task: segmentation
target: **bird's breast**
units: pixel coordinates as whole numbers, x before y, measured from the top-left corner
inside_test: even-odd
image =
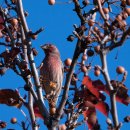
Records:
[[[60,59],[56,57],[48,57],[44,59],[42,68],[41,69],[40,73],[42,81],[42,86],[45,91],[47,94],[51,92],[53,90],[58,90],[59,88],[60,87],[61,87],[63,77],[61,76],[63,75],[62,72],[62,63]]]

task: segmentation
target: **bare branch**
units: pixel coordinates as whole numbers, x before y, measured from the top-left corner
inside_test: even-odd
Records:
[[[68,97],[68,93],[71,80],[75,66],[76,66],[77,60],[80,54],[80,46],[81,42],[82,41],[78,40],[76,48],[74,54],[72,61],[72,63],[70,67],[70,69],[66,77],[65,85],[64,88],[63,95],[61,101],[57,110],[57,118],[56,116],[57,120],[59,120],[62,114],[63,110],[64,107]]]
[[[75,7],[74,12],[75,10],[77,14],[81,21],[81,25],[84,25],[85,23],[85,19],[83,15],[82,14],[82,10],[78,1],[79,0],[74,0],[76,1],[73,1],[75,5]]]
[[[114,93],[114,90],[110,82],[110,79],[108,71],[107,64],[106,53],[107,55],[106,51],[101,51],[100,55],[102,66],[102,72],[105,80],[110,93],[110,97],[111,107],[111,112],[114,124],[115,128],[118,128],[119,123],[118,120],[117,108],[116,103],[116,93]]]
[[[117,47],[122,46],[124,43],[128,35],[130,35],[130,26],[122,35],[122,36],[119,42],[115,43],[113,43],[108,47],[106,49],[110,50],[110,51]]]
[[[17,8],[19,16],[21,20],[21,22],[23,26],[23,31],[24,29],[27,45],[27,53],[31,69],[33,76],[34,81],[37,91],[38,98],[38,102],[37,103],[42,115],[44,118],[46,123],[47,123],[49,118],[49,114],[44,104],[44,102],[42,94],[42,89],[40,83],[38,74],[34,60],[34,58],[31,50],[32,46],[32,44],[30,40],[30,38],[28,38],[28,35],[29,31],[28,26],[26,22],[26,20],[24,14],[22,2],[22,0],[17,0],[16,5],[17,3]]]

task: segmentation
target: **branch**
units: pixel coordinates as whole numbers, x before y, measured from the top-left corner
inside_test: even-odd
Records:
[[[102,65],[102,72],[108,88],[110,93],[110,97],[111,107],[111,113],[113,120],[114,125],[116,129],[117,130],[118,130],[119,123],[118,120],[117,108],[116,103],[116,93],[114,93],[114,90],[110,82],[110,79],[108,71],[107,64],[106,53],[107,55],[106,51],[102,50],[100,54],[101,61]]]
[[[77,60],[80,54],[80,46],[81,42],[82,41],[78,40],[74,54],[72,61],[72,63],[70,67],[70,69],[66,77],[65,85],[64,88],[63,95],[61,101],[57,110],[57,115],[56,113],[57,117],[56,116],[57,120],[59,120],[62,114],[63,110],[64,107],[68,97],[68,93],[71,80],[75,66],[76,66]]]
[[[32,124],[32,129],[34,130],[38,130],[38,126],[36,124],[36,120],[33,108],[33,98],[31,92],[28,92],[28,97],[29,95],[28,100],[28,109],[30,116]]]
[[[99,7],[99,11],[101,15],[105,22],[106,20],[107,22],[107,19],[103,11],[101,3],[101,0],[97,0],[98,6]]]
[[[0,45],[11,47],[11,45],[7,43],[1,42],[0,41]]]
[[[34,81],[35,84],[38,97],[38,101],[37,103],[40,111],[42,115],[43,116],[46,123],[50,123],[48,122],[49,116],[49,114],[44,104],[44,102],[42,94],[42,89],[40,83],[38,74],[34,60],[34,59],[31,49],[32,51],[31,47],[32,49],[32,44],[30,38],[28,38],[28,35],[29,31],[28,26],[26,22],[26,20],[24,14],[22,2],[22,0],[17,0],[17,2],[16,3],[19,16],[20,17],[24,32],[25,32],[25,34],[27,45],[27,53],[31,69]]]
[[[111,51],[112,50],[115,48],[123,45],[127,37],[130,33],[130,26],[122,35],[122,36],[119,42],[115,43],[113,43],[109,46],[105,49],[107,49]]]
[[[81,21],[81,25],[84,25],[86,21],[83,15],[82,14],[82,10],[78,1],[79,0],[75,0],[73,1],[75,5],[75,7],[74,12],[75,10],[77,14]]]

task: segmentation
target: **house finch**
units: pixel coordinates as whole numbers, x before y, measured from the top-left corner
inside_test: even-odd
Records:
[[[44,50],[45,54],[45,57],[42,63],[42,66],[40,68],[40,79],[42,87],[44,90],[46,94],[47,100],[48,98],[49,106],[50,114],[54,114],[56,109],[56,103],[62,87],[63,75],[63,66],[61,61],[60,56],[58,49],[54,45],[50,44],[46,44],[40,47]]]

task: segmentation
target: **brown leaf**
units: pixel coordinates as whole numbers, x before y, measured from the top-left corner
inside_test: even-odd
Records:
[[[5,52],[1,53],[1,55],[4,59],[5,64],[6,63],[9,63],[13,61],[20,51],[20,49],[18,48],[12,48],[14,49],[3,51]]]
[[[20,98],[18,91],[10,89],[1,89],[0,92],[0,104],[5,104],[9,106],[14,106],[18,107],[20,104],[21,103]]]

